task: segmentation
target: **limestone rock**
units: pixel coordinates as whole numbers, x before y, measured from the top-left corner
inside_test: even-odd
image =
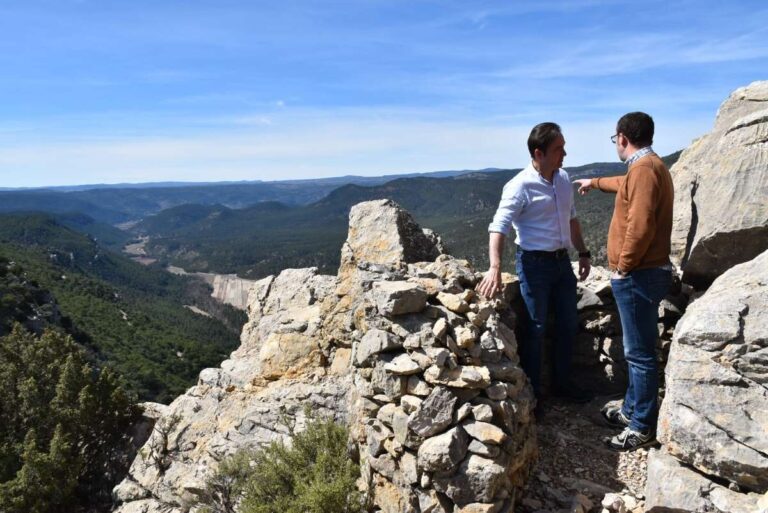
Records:
[[[674,216],[672,239],[672,256],[675,263],[682,266],[684,281],[707,284],[734,265],[751,259],[768,248],[768,174],[768,80],[752,83],[733,92],[720,107],[712,132],[695,141],[682,154],[672,170],[675,189]]]
[[[413,359],[404,353],[399,355],[398,355],[389,363],[385,365],[384,369],[397,375],[410,375],[415,374],[421,371],[421,367]]]
[[[469,504],[459,509],[457,513],[498,513],[502,508],[504,504],[502,500],[494,503],[475,503]]]
[[[487,367],[469,366],[458,366],[452,369],[442,369],[436,366],[432,366],[426,371],[424,376],[427,382],[431,384],[438,384],[458,388],[487,388],[491,383],[491,377],[490,372]]]
[[[393,316],[416,312],[419,312],[426,307],[427,299],[427,295],[426,291],[416,284],[400,281],[375,282],[372,291],[373,300],[381,314],[387,316]]]
[[[359,203],[351,208],[349,218],[349,234],[346,242],[356,262],[389,266],[399,266],[409,263],[434,260],[440,253],[436,241],[425,234],[408,213],[392,201],[384,199]]]
[[[704,295],[690,306],[676,328],[666,371],[666,395],[660,412],[658,437],[672,455],[704,473],[731,481],[746,489],[763,492],[768,489],[768,352],[765,347],[768,321],[768,250],[752,261],[736,266],[718,278]]]
[[[428,472],[445,472],[453,470],[462,460],[466,454],[467,450],[467,437],[465,432],[460,427],[456,427],[442,434],[425,440],[418,449],[418,467]]]
[[[747,494],[735,492],[708,479],[704,476],[686,467],[663,450],[652,450],[648,457],[648,474],[645,494],[646,498],[645,507],[647,512],[674,512],[707,511],[741,512],[748,513],[758,511],[757,504],[761,496],[754,493]]]
[[[470,308],[466,301],[464,301],[460,295],[443,292],[437,293],[437,299],[440,303],[453,312],[458,313],[464,313],[469,312]]]
[[[441,432],[451,425],[453,418],[453,413],[457,398],[451,391],[444,387],[439,386],[434,388],[432,392],[424,401],[409,421],[408,427],[417,434],[424,437],[429,437]]]
[[[464,461],[455,475],[446,478],[442,477],[434,479],[435,488],[449,497],[460,507],[476,502],[491,503],[496,495],[506,483],[505,468],[494,460],[472,454]]]
[[[249,297],[251,290],[258,282],[241,278],[236,275],[215,275],[212,284],[213,291],[211,296],[224,303],[229,304],[241,310],[245,310],[249,303]]]
[[[394,334],[375,328],[370,330],[365,334],[357,345],[355,353],[355,361],[358,366],[362,366],[370,364],[374,356],[382,352],[390,351],[402,347],[402,342]]]
[[[507,436],[502,429],[490,423],[475,421],[467,421],[462,424],[462,426],[469,436],[485,444],[491,444],[498,445],[502,443],[506,440]]]

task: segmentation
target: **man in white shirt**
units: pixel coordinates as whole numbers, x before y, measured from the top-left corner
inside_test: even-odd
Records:
[[[578,321],[577,316],[576,279],[571,266],[568,249],[574,246],[579,253],[579,278],[584,280],[590,272],[590,255],[583,241],[580,224],[576,216],[573,191],[568,175],[561,167],[566,154],[564,136],[556,123],[541,123],[533,128],[528,139],[528,148],[532,159],[531,163],[504,186],[500,203],[492,222],[489,226],[490,238],[489,245],[490,269],[476,289],[485,297],[492,297],[501,290],[501,268],[504,243],[512,227],[516,233],[516,269],[527,313],[521,345],[521,363],[531,382],[537,397],[540,397],[541,350],[549,307],[553,306],[556,319],[556,336],[553,354],[553,373],[552,394],[577,402],[585,402],[591,399],[590,394],[574,384],[571,379],[572,348]]]

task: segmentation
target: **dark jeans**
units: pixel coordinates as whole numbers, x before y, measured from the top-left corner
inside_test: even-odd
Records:
[[[630,428],[636,431],[644,431],[655,430],[658,412],[658,367],[655,348],[658,335],[657,327],[659,303],[669,291],[671,284],[671,272],[660,268],[633,270],[625,279],[612,279],[611,284],[621,320],[625,358],[628,364],[629,383],[622,409],[625,416],[630,419]]]
[[[520,281],[521,294],[525,304],[527,313],[524,328],[524,334],[521,346],[521,363],[529,378],[537,396],[540,396],[541,364],[542,345],[550,305],[554,308],[556,332],[553,354],[553,387],[562,391],[569,386],[572,356],[572,347],[578,321],[577,317],[576,280],[567,253],[559,257],[522,251],[518,248],[516,259],[516,271]]]

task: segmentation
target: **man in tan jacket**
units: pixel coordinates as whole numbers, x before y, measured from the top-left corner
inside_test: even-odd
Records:
[[[582,195],[594,188],[616,194],[615,207],[609,230],[607,247],[609,266],[613,272],[611,283],[622,324],[624,353],[628,366],[629,384],[622,407],[605,409],[602,414],[609,425],[624,429],[621,433],[611,438],[607,443],[612,449],[624,451],[654,444],[658,407],[658,368],[655,351],[657,338],[658,305],[670,288],[672,269],[669,258],[672,221],[673,185],[671,176],[665,164],[652,150],[654,123],[650,116],[641,112],[633,112],[625,115],[618,121],[615,135],[611,137],[620,159],[628,164],[627,175],[621,176],[575,180]]]

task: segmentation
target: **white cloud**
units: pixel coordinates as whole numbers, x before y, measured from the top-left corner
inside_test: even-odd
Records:
[[[211,133],[172,137],[156,136],[45,141],[40,143],[0,147],[0,169],[4,177],[4,187],[177,180],[181,181],[268,180],[336,176],[348,174],[375,175],[454,169],[476,169],[488,167],[522,167],[528,160],[526,142],[531,126],[527,124],[487,124],[453,120],[424,121],[410,111],[383,111],[365,114],[353,110],[341,113],[306,112],[276,121],[265,129]],[[608,141],[616,119],[607,119],[599,122],[563,124],[567,142],[566,166],[599,161],[616,161],[616,154]],[[672,123],[658,117],[657,152],[666,153],[679,149],[710,128],[697,119]]]

